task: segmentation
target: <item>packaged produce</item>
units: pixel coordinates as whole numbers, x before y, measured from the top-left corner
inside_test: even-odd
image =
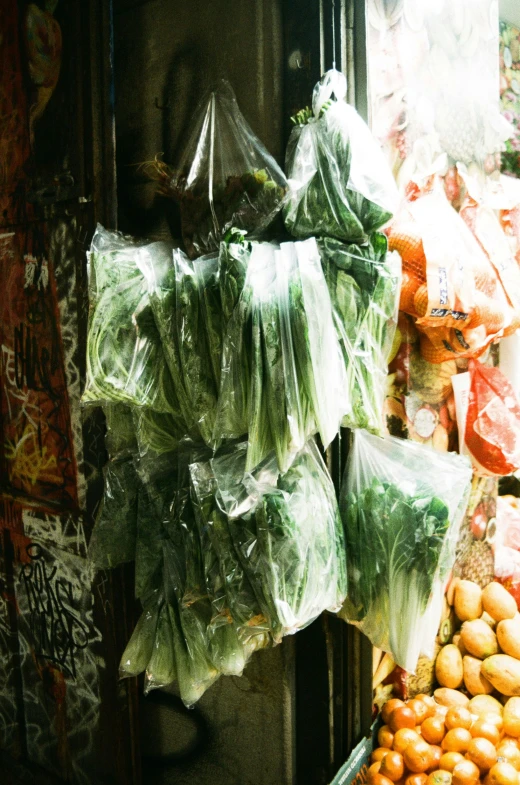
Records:
[[[132,410],[121,403],[104,406],[107,432],[105,441],[109,459],[104,468],[104,490],[102,502],[98,511],[89,544],[88,557],[98,569],[110,569],[120,564],[132,561],[135,557],[137,532],[137,512],[139,484],[134,461],[137,451],[137,445],[133,428]]]
[[[280,470],[285,472],[308,437],[318,431],[324,446],[328,446],[336,434],[347,408],[344,367],[334,325],[330,298],[315,239],[297,243],[282,243],[281,247],[266,243],[254,243],[243,289],[228,326],[223,348],[221,383],[214,435],[215,446],[226,440],[237,439],[248,433],[247,471],[256,466],[274,449]]]
[[[520,609],[520,502],[516,497],[508,496],[499,496],[497,500],[496,521],[496,531],[493,544],[494,550],[494,576],[508,591],[514,597]],[[507,653],[511,653],[501,644],[502,649]],[[519,658],[520,656],[520,644],[519,646]]]
[[[89,257],[90,277],[90,312],[87,343],[87,376],[85,390],[82,399],[83,403],[119,403],[150,407],[160,412],[174,412],[179,409],[169,370],[165,363],[160,337],[155,323],[143,267],[147,264],[162,265],[171,254],[171,247],[166,243],[143,244],[114,232],[110,232],[98,225],[92,241]]]
[[[229,664],[220,663],[219,668],[223,673],[242,667],[252,652],[270,645],[269,624],[261,609],[252,585],[240,560],[232,539],[227,516],[218,503],[216,478],[209,462],[198,462],[190,465],[192,495],[205,563],[206,584],[211,583],[212,589],[208,588],[213,608],[213,613],[208,632],[210,640],[215,635],[228,637]],[[238,647],[235,638],[235,631],[238,636]]]
[[[122,656],[119,668],[120,678],[136,677],[145,671],[152,657],[156,635],[157,625],[163,602],[157,598],[155,603],[151,603],[149,608],[143,611]]]
[[[160,190],[180,205],[183,243],[190,259],[219,249],[220,241],[232,226],[244,230],[250,235],[256,236],[266,229],[283,206],[287,192],[287,182],[283,172],[247,123],[238,106],[230,84],[222,79],[216,88],[203,98],[197,110],[194,124],[177,167],[173,169],[158,160],[150,167],[152,175],[160,181]]]
[[[390,652],[395,662],[407,671],[414,673],[420,653],[431,654],[441,616],[444,584],[453,565],[458,534],[469,496],[471,470],[465,459],[455,455],[438,453],[411,442],[389,437],[382,439],[362,431],[355,431],[341,491],[341,508],[346,534],[348,595],[340,616],[357,625],[377,647]]]
[[[215,377],[219,363],[220,346],[217,336],[219,325],[215,327],[219,305],[215,279],[216,271],[216,257],[199,260],[199,273],[198,277],[194,265],[182,251],[175,249],[170,258],[159,263],[151,256],[145,259],[143,265],[146,273],[150,302],[164,350],[165,364],[170,372],[178,404],[176,412],[180,413],[180,423],[184,422],[186,437],[211,444],[217,399],[217,383]],[[218,302],[210,301],[210,293],[205,297],[200,285],[207,275],[213,276],[213,294]]]
[[[347,82],[342,74],[333,69],[325,74],[314,90],[311,110],[302,110],[293,119],[295,126],[289,140],[286,156],[286,165],[290,186],[289,198],[284,208],[284,218],[287,229],[296,237],[329,236],[348,242],[359,242],[386,223],[392,217],[397,201],[397,191],[391,172],[380,148],[356,110],[346,103]]]
[[[217,482],[219,503],[226,512],[233,544],[269,626],[274,641],[279,642],[284,635],[293,634],[310,623],[325,609],[336,611],[341,607],[346,591],[344,537],[333,485],[315,443],[311,439],[298,455],[287,473],[279,474],[275,457],[271,456],[252,474],[244,474],[246,458],[246,444],[239,445],[229,454],[213,459],[211,463]]]
[[[363,428],[380,435],[383,423],[383,409],[387,385],[388,363],[393,345],[398,315],[401,264],[398,254],[387,254],[387,240],[383,234],[373,234],[366,246],[346,245],[333,238],[322,238],[317,241],[333,307],[335,325],[343,355],[346,373],[346,386],[349,409],[343,421],[344,427]]]
[[[220,374],[222,354],[222,344],[224,327],[223,312],[220,292],[219,277],[219,256],[213,255],[196,260],[193,265],[197,281],[197,285],[200,301],[200,307],[206,334],[206,342],[215,384],[217,391],[220,383]]]
[[[477,361],[472,361],[469,366],[470,388],[464,432],[464,444],[478,474],[504,476],[512,473],[520,468],[520,407],[511,384],[505,375],[496,367],[488,367]]]
[[[227,325],[238,302],[245,284],[247,267],[252,248],[252,243],[246,239],[245,231],[232,228],[226,234],[220,245],[218,261],[218,278],[224,327]]]

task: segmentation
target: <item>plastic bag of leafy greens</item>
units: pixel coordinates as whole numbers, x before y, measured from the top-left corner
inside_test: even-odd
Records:
[[[313,93],[312,112],[308,109],[299,112],[293,119],[295,126],[289,140],[286,156],[286,165],[290,187],[290,196],[283,210],[286,228],[297,237],[307,237],[313,235],[332,236],[347,242],[357,242],[386,223],[393,215],[397,202],[397,189],[389,167],[380,148],[366,125],[354,108],[346,103],[347,85],[343,75],[333,69],[325,74],[315,88]]]
[[[282,475],[277,472],[275,457],[271,457],[252,474],[243,475],[243,450],[236,449],[235,455],[212,459],[211,463],[217,482],[219,501],[227,512],[232,539],[264,614],[268,620],[274,641],[279,642],[284,635],[295,633],[310,623],[324,610],[338,611],[346,595],[345,550],[343,530],[331,480],[314,442],[310,441],[296,458],[288,472]]]
[[[142,408],[134,410],[133,419],[138,453],[142,456],[150,453],[158,456],[175,451],[182,446],[186,436],[186,427],[183,419],[179,414],[155,412],[151,409]]]
[[[246,233],[242,230],[232,228],[226,234],[220,245],[218,263],[219,268],[218,273],[223,321],[225,327],[228,323],[244,287],[248,263],[252,248],[252,243],[246,239]]]
[[[211,606],[211,617],[207,630],[209,651],[211,660],[219,672],[225,675],[241,675],[246,663],[246,651],[240,639],[237,627],[231,614],[227,595],[225,578],[221,570],[218,552],[214,547],[209,531],[210,523],[216,512],[214,480],[208,463],[195,463],[190,465],[191,485],[191,494],[201,549],[202,565],[206,589]]]
[[[431,654],[440,621],[442,597],[448,575],[453,566],[459,530],[469,496],[471,469],[467,459],[452,453],[440,453],[413,442],[389,437],[384,439],[357,429],[353,434],[353,441],[341,491],[341,510],[346,536],[348,595],[340,615],[348,621],[355,623],[374,645],[390,653],[395,662],[407,671],[414,673],[420,653]]]
[[[176,299],[176,319],[179,351],[184,385],[194,419],[205,443],[210,445],[212,441],[217,402],[217,388],[213,375],[211,358],[206,336],[199,293],[199,286],[192,262],[180,250],[174,250],[173,259],[175,271]]]
[[[384,235],[375,234],[365,246],[347,245],[333,238],[319,238],[318,244],[332,303],[336,330],[342,351],[346,372],[346,389],[349,408],[342,425],[352,428],[363,428],[379,435],[382,431],[383,408],[386,392],[388,366],[397,324],[401,275],[401,260],[397,254],[387,254],[387,241]]]
[[[104,468],[104,494],[99,508],[89,544],[88,555],[93,564],[100,569],[110,569],[120,564],[132,561],[135,557],[137,529],[137,514],[138,482],[134,462],[137,449],[131,410],[125,406],[118,403],[104,407],[107,429],[105,442],[109,458]]]
[[[304,422],[303,428],[307,438],[317,431],[325,449],[329,445],[338,432],[343,417],[348,408],[345,373],[340,347],[335,329],[331,300],[322,267],[316,240],[312,238],[304,242],[283,243],[281,249],[288,259],[289,279],[289,306],[294,354]]]
[[[243,667],[253,652],[270,645],[269,627],[233,544],[230,533],[226,514],[218,504],[216,496],[217,489],[215,476],[209,462],[198,462],[190,465],[192,495],[205,563],[212,568],[213,595],[212,599],[213,615],[208,630],[211,650],[219,654],[220,670],[224,673]],[[239,649],[234,633],[238,634]],[[215,566],[214,555],[218,561]],[[216,565],[219,571],[217,576]]]
[[[165,590],[170,603],[174,640],[174,647],[179,688],[182,700],[188,706],[193,704],[216,680],[220,674],[211,659],[207,632],[211,617],[211,606],[205,588],[200,549],[200,544],[194,523],[187,512],[181,520],[171,520],[168,529],[168,538],[163,541]]]
[[[119,668],[120,678],[136,677],[145,671],[154,651],[154,643],[156,639],[156,633],[159,614],[163,604],[162,598],[157,597],[142,613],[122,656]]]
[[[256,235],[264,230],[280,210],[286,197],[287,183],[285,176],[273,158],[252,131],[239,109],[231,85],[221,80],[216,89],[205,95],[196,113],[196,119],[177,169],[172,171],[162,164],[158,168],[163,192],[175,199],[180,206],[183,241],[188,255],[192,258],[218,250],[220,242],[229,228],[236,227]]]
[[[171,608],[167,600],[160,607],[154,639],[150,658],[146,668],[144,691],[145,695],[153,689],[165,687],[176,681],[178,673],[175,654],[174,637],[171,621]]]
[[[217,255],[208,255],[195,261],[193,265],[197,281],[202,316],[206,334],[206,339],[216,390],[219,390],[222,354],[223,329],[224,325],[223,314],[219,282],[219,263]]]
[[[120,235],[115,235],[115,250],[109,251],[110,232],[106,235],[102,253],[90,252],[90,262],[95,292],[89,319],[87,342],[87,372],[86,387],[82,399],[83,403],[99,403],[116,402],[139,406],[148,406],[162,412],[175,411],[178,405],[170,374],[164,360],[163,350],[151,307],[146,278],[142,271],[142,259],[148,257],[163,260],[171,254],[171,247],[164,243],[153,243],[142,247],[129,240],[126,248]]]

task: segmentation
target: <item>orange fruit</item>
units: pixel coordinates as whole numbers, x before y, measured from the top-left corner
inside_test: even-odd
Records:
[[[408,728],[404,728],[397,731],[394,736],[393,749],[398,752],[403,753],[404,751],[410,743],[419,741],[421,738],[416,731]]]
[[[433,696],[425,694],[419,694],[415,696],[415,700],[420,700],[429,708],[430,712],[430,716],[433,716],[437,705]]]
[[[406,748],[403,754],[404,762],[406,766],[411,772],[418,773],[426,772],[430,767],[432,760],[432,754],[430,746],[428,743],[420,739],[419,741],[410,743]]]
[[[517,770],[511,764],[506,761],[498,761],[490,770],[486,778],[489,785],[518,785],[519,777]]]
[[[427,781],[428,785],[451,785],[452,781],[452,773],[446,770],[438,769],[430,774]]]
[[[497,747],[497,752],[498,760],[507,762],[514,766],[520,772],[520,751],[516,743],[509,739],[503,739]]]
[[[456,752],[445,752],[442,756],[439,762],[439,767],[444,770],[452,772],[455,766],[459,763],[464,760],[464,756],[460,753]]]
[[[481,717],[486,724],[493,724],[497,727],[499,731],[503,731],[503,718],[501,714],[491,712],[480,716],[479,720]]]
[[[367,776],[369,781],[374,774],[379,773],[379,771],[381,764],[381,760],[371,763],[371,764],[368,769],[368,773]]]
[[[393,744],[394,736],[388,725],[383,725],[378,732],[378,742],[381,747],[385,747],[391,749]]]
[[[467,758],[477,765],[481,772],[486,772],[491,769],[493,765],[497,762],[497,752],[495,747],[488,739],[479,737],[471,740],[471,742],[467,750]]]
[[[478,737],[487,739],[496,746],[500,742],[501,736],[501,732],[495,724],[487,722],[486,720],[480,718],[471,725],[470,732],[474,738]]]
[[[386,754],[381,762],[380,774],[395,782],[396,782],[402,778],[404,773],[404,766],[403,757],[399,752],[391,751]]]
[[[421,724],[421,733],[423,737],[428,743],[435,744],[441,744],[446,732],[444,719],[441,717],[436,715],[428,718]]]
[[[425,785],[429,777],[424,773],[415,773],[409,775],[405,780],[405,785]]]
[[[371,761],[372,763],[376,762],[381,761],[390,750],[384,747],[379,747],[374,750],[371,754]]]
[[[445,718],[445,725],[447,730],[458,728],[470,729],[472,722],[472,716],[469,710],[464,707],[459,706],[456,706],[449,708]]]
[[[431,754],[432,762],[429,768],[430,773],[435,770],[443,767],[440,766],[440,760],[443,754],[443,751],[441,747],[436,745],[430,745]]]
[[[470,731],[464,728],[455,728],[448,731],[441,744],[443,750],[447,752],[451,751],[458,752],[465,754],[472,740],[472,737]]]
[[[404,702],[399,699],[391,699],[383,706],[381,714],[384,723],[388,724],[389,717],[393,710],[397,708],[405,706]]]
[[[477,785],[480,778],[480,770],[471,760],[463,760],[454,767],[452,774],[452,781],[453,785]]]
[[[393,785],[392,781],[385,777],[379,773],[376,773],[371,776],[370,785]]]
[[[407,707],[409,708],[414,712],[416,720],[416,724],[419,725],[428,717],[431,716],[432,708],[422,701],[416,698],[408,701]]]
[[[388,723],[391,730],[395,733],[397,730],[405,728],[415,729],[416,725],[416,720],[414,712],[410,708],[403,706],[395,709],[391,712]]]

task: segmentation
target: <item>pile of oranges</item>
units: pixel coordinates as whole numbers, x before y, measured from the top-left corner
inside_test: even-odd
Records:
[[[443,706],[427,695],[419,695],[406,703],[398,699],[389,700],[382,709],[383,724],[378,733],[379,747],[373,751],[368,776],[368,785],[477,785],[520,785],[520,716],[516,718],[509,713],[505,719],[500,707],[489,710],[486,700],[490,696],[478,696],[475,704]]]

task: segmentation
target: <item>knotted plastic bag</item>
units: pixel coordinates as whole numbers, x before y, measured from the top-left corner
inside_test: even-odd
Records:
[[[203,99],[197,113],[197,117],[177,169],[168,184],[168,190],[180,204],[183,242],[190,259],[218,250],[222,238],[231,227],[241,228],[253,237],[265,230],[282,207],[286,197],[287,183],[285,176],[275,161],[247,123],[238,106],[233,90],[228,82],[221,81],[218,87]]]
[[[390,653],[395,662],[407,671],[414,673],[421,652],[430,657],[440,621],[445,582],[453,566],[459,530],[468,501],[471,479],[471,468],[467,460],[458,455],[440,453],[412,442],[389,437],[384,439],[356,429],[341,491],[340,504],[346,537],[348,588],[347,599],[340,615],[348,621],[356,624],[375,646]]]
[[[286,156],[286,165],[290,187],[289,198],[284,208],[284,218],[287,229],[296,237],[319,235],[335,237],[347,242],[358,242],[383,225],[391,218],[397,204],[397,189],[384,155],[367,126],[353,107],[346,103],[347,82],[342,74],[333,69],[326,73],[313,90],[312,112],[304,110],[294,117],[295,126],[289,140]]]

